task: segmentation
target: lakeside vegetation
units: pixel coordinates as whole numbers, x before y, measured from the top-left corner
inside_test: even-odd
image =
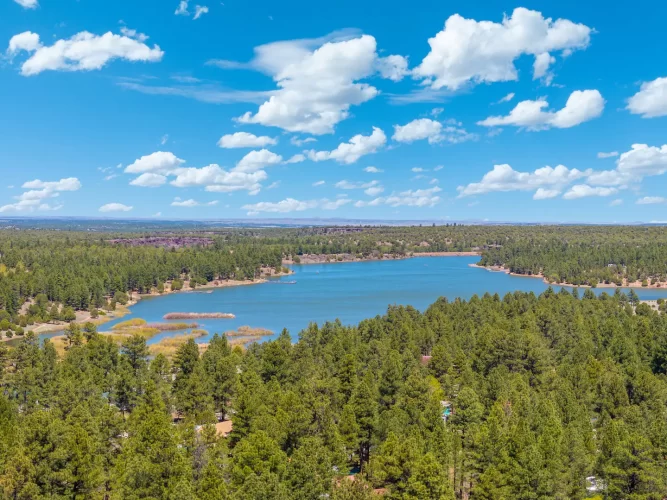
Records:
[[[589,498],[599,494],[611,499],[662,499],[667,493],[667,317],[619,293],[599,296],[548,291],[538,297],[529,293],[474,297],[470,301],[438,299],[424,314],[410,307],[390,307],[385,316],[368,319],[350,328],[335,322],[306,328],[295,345],[286,331],[273,341],[252,345],[245,351],[230,346],[225,337],[215,336],[203,355],[191,337],[175,351],[172,362],[161,353],[150,359],[145,337],[129,336],[120,347],[90,326],[70,343],[61,359],[50,341],[40,347],[34,335],[27,335],[15,349],[2,348],[0,410],[0,492],[6,498],[315,499],[370,499],[379,494],[398,499],[496,499]],[[233,421],[229,437],[218,436],[213,425],[220,419]]]
[[[541,276],[550,282],[592,286],[604,285],[667,286],[667,231],[660,227],[633,226],[478,226],[447,225],[434,227],[339,227],[188,230],[152,233],[93,233],[40,230],[0,230],[0,336],[22,335],[37,325],[59,322],[98,320],[140,294],[170,292],[212,284],[240,283],[284,271],[283,262],[299,263],[302,255],[325,255],[331,261],[393,258],[438,252],[480,252],[480,265],[501,267],[517,274]]]

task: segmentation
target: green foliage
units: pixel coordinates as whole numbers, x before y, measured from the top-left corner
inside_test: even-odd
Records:
[[[60,361],[51,342],[40,343],[30,331],[12,348],[0,348],[0,498],[310,499],[329,498],[342,500],[374,498],[374,487],[397,499],[513,499],[588,498],[586,477],[594,476],[605,499],[652,499],[667,496],[667,378],[667,316],[637,303],[633,294],[594,295],[588,288],[581,299],[565,291],[473,297],[469,300],[438,300],[423,313],[411,307],[390,307],[385,314],[348,327],[338,322],[306,327],[295,345],[286,330],[276,340],[250,346],[246,351],[231,348],[225,336],[214,336],[203,354],[192,338],[178,349],[172,363],[160,353],[151,360],[145,336],[127,336],[120,347],[100,333],[92,323],[67,327],[67,349]],[[212,423],[233,424],[230,437],[216,436]],[[47,311],[51,306],[42,296],[34,304]]]

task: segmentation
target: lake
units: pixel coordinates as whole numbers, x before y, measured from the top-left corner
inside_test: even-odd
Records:
[[[100,330],[108,330],[116,323],[132,318],[142,318],[149,322],[163,322],[162,316],[170,312],[228,312],[236,315],[236,319],[196,320],[202,328],[209,332],[209,336],[198,338],[197,342],[206,342],[213,334],[235,329],[244,325],[269,329],[277,335],[286,327],[296,341],[299,332],[311,322],[322,323],[339,319],[346,325],[355,324],[364,319],[385,313],[388,305],[411,305],[423,311],[439,297],[468,299],[475,294],[480,296],[487,292],[502,295],[519,290],[539,294],[549,287],[540,279],[516,276],[469,267],[480,259],[474,257],[427,257],[397,260],[301,265],[293,265],[294,274],[263,284],[213,289],[212,293],[188,292],[145,298],[131,308],[131,314],[101,326]],[[636,289],[637,294],[643,299],[667,298],[667,290]],[[164,332],[148,341],[153,344],[166,336],[178,335],[183,332]],[[595,289],[595,293],[613,293],[614,289]],[[296,284],[281,284],[292,281]]]

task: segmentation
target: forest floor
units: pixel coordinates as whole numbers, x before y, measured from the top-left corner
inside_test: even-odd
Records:
[[[545,284],[556,286],[563,286],[585,288],[591,288],[591,285],[576,285],[565,282],[552,283],[547,280],[542,273],[529,275],[511,272],[506,268],[502,266],[482,266],[475,264],[469,264],[470,267],[482,269],[492,272],[502,272],[516,277],[531,278],[537,278],[542,279]],[[650,283],[646,286],[643,286],[640,280],[630,282],[626,279],[623,279],[623,284],[619,286],[613,283],[598,283],[596,288],[634,288],[657,289],[665,288],[665,285],[661,283]]]

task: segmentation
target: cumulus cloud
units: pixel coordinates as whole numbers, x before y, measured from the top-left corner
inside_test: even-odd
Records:
[[[385,171],[374,166],[369,166],[365,168],[364,167],[364,171],[368,173],[381,173]]]
[[[134,208],[131,206],[125,205],[121,203],[117,203],[109,203],[104,205],[99,208],[99,211],[104,213],[111,212],[127,212],[132,210]]]
[[[403,126],[399,125],[394,125],[394,134],[391,138],[398,142],[411,143],[415,141],[427,139],[430,144],[434,144],[444,141],[456,143],[477,139],[477,135],[468,133],[465,129],[461,128],[458,122],[452,121],[450,125],[444,126],[441,122],[426,118],[416,119]]]
[[[608,187],[592,187],[586,184],[580,184],[572,186],[563,196],[563,199],[570,200],[594,196],[603,197],[610,196],[618,192],[618,188]]]
[[[283,213],[296,212],[319,208],[326,210],[335,210],[351,202],[349,198],[340,198],[336,200],[330,200],[326,199],[301,201],[293,198],[287,198],[278,202],[261,202],[254,204],[243,205],[243,209],[248,211],[248,215],[255,215],[262,212],[273,213]]]
[[[667,200],[666,198],[658,196],[647,196],[642,198],[641,198],[636,201],[636,204],[644,205],[649,204],[661,204],[666,202]]]
[[[175,169],[181,166],[185,161],[175,156],[173,153],[169,152],[158,151],[151,154],[143,156],[125,168],[124,172],[134,174],[147,172],[165,174],[172,172]]]
[[[516,8],[510,17],[505,17],[501,23],[468,19],[456,14],[448,18],[443,29],[428,41],[431,51],[413,71],[414,77],[423,79],[425,84],[436,90],[444,87],[455,90],[468,83],[495,82],[518,80],[518,73],[513,61],[523,55],[531,55],[542,62],[534,68],[534,75],[545,69],[547,59],[553,52],[568,55],[574,50],[586,48],[590,43],[591,28],[565,19],[544,18],[541,13],[523,8]]]
[[[378,185],[379,181],[375,180],[368,182],[354,182],[343,180],[336,183],[335,186],[336,188],[348,190],[359,189],[365,189],[374,187]]]
[[[616,151],[611,151],[613,152],[598,152],[597,154],[597,158],[600,159],[604,159],[614,157],[616,157],[620,154]]]
[[[140,39],[108,32],[102,35],[97,35],[87,32],[81,32],[68,39],[61,39],[50,45],[43,45],[40,41],[39,35],[31,32],[26,32],[13,36],[9,43],[8,54],[13,56],[21,52],[27,52],[32,55],[21,65],[21,74],[25,76],[32,76],[48,70],[57,71],[86,71],[100,69],[113,59],[121,59],[134,62],[156,62],[162,59],[164,53],[157,44],[151,48]]]
[[[177,187],[203,187],[206,191],[227,193],[237,191],[247,191],[251,194],[257,194],[261,189],[261,183],[268,178],[264,168],[282,163],[282,157],[265,149],[252,151],[247,154],[230,170],[226,170],[215,163],[201,168],[189,167],[183,167],[185,160],[179,158],[172,153],[159,151],[142,157],[126,167],[124,172],[132,174],[141,174],[130,182],[131,185],[143,187],[156,187],[164,184],[171,178],[170,185]]]
[[[147,172],[140,175],[136,178],[131,181],[130,184],[135,186],[144,187],[158,187],[166,183],[167,177],[164,175],[148,172]]]
[[[554,57],[547,52],[539,54],[535,57],[533,68],[533,79],[544,79],[545,85],[550,85],[553,78],[553,74],[549,72],[549,67],[555,63],[556,61],[555,57]]]
[[[557,189],[550,189],[538,188],[534,194],[532,199],[537,200],[549,199],[554,198],[560,195],[561,191]]]
[[[282,162],[282,156],[276,154],[266,149],[250,151],[239,161],[234,169],[235,172],[248,173],[253,173],[262,170],[267,167],[279,164]]]
[[[547,166],[538,169],[533,172],[520,172],[515,170],[508,164],[495,165],[491,171],[486,173],[480,182],[458,187],[459,197],[484,194],[492,192],[527,191],[537,190],[543,188],[536,199],[544,199],[546,194],[550,194],[554,191],[558,191],[575,180],[585,177],[589,172],[583,172],[576,169],[569,169],[561,164],[554,168]]]
[[[375,187],[370,187],[364,190],[364,193],[369,196],[376,196],[384,192],[384,187],[380,186],[373,186]]]
[[[82,187],[80,181],[74,177],[62,179],[58,181],[43,181],[38,179],[26,182],[21,186],[25,191],[20,195],[14,197],[17,202],[0,206],[0,213],[5,212],[22,212],[49,211],[61,209],[63,204],[54,205],[50,205],[46,200],[59,197],[61,192],[71,192],[79,190]]]
[[[653,118],[667,115],[667,77],[663,77],[642,84],[639,91],[628,100],[627,109],[633,114],[638,114],[645,118]]]
[[[440,202],[441,198],[437,195],[442,189],[434,185],[434,187],[427,189],[408,190],[392,194],[386,197],[379,197],[369,201],[356,201],[355,206],[359,208],[370,206],[388,205],[393,207],[404,206],[422,207],[433,206]]]
[[[14,0],[15,2],[24,8],[29,9],[36,9],[38,6],[38,0]]]
[[[171,206],[178,207],[183,207],[188,208],[200,206],[213,206],[218,204],[218,200],[207,202],[202,203],[195,200],[194,199],[182,200],[180,198],[176,198],[171,204]]]
[[[646,176],[661,175],[667,172],[667,144],[660,147],[650,146],[643,144],[633,144],[630,151],[625,152],[621,154],[617,162],[617,171],[635,176],[641,177]]]
[[[254,49],[255,57],[247,63],[223,60],[213,60],[208,63],[226,69],[250,69],[259,71],[272,77],[278,88],[270,93],[270,98],[263,103],[255,113],[248,112],[237,119],[242,123],[252,123],[278,127],[288,131],[309,133],[316,135],[332,133],[339,122],[349,117],[349,109],[376,97],[379,92],[375,87],[359,81],[376,74],[394,80],[400,79],[407,72],[407,61],[399,56],[389,56],[382,58],[378,56],[375,37],[348,31],[331,34],[323,38],[281,41],[259,46]]]
[[[507,126],[515,126],[534,131],[548,129],[552,127],[559,128],[569,128],[598,117],[603,113],[605,101],[599,91],[595,90],[573,91],[563,108],[557,111],[548,111],[548,101],[541,99],[534,101],[528,100],[518,103],[508,116],[492,116],[481,121],[477,124],[488,127]]]
[[[373,133],[369,136],[364,136],[360,134],[354,136],[346,143],[341,143],[334,151],[317,151],[311,150],[307,152],[308,158],[313,161],[335,160],[340,163],[347,164],[353,163],[363,156],[377,152],[380,149],[386,144],[386,135],[379,127],[373,127]]]
[[[264,147],[270,145],[276,145],[278,141],[274,138],[267,136],[257,136],[253,134],[245,132],[238,132],[236,133],[223,135],[217,143],[219,147],[228,149],[237,148],[241,148]]]

